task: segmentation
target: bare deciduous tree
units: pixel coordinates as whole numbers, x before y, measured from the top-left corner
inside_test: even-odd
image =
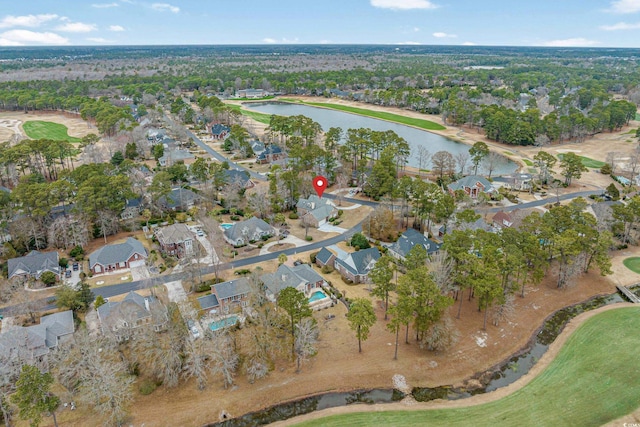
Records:
[[[418,172],[419,176],[422,176],[422,170],[428,165],[431,158],[431,153],[425,146],[419,145],[414,155],[418,161]]]
[[[201,339],[186,340],[185,351],[185,359],[183,371],[183,376],[187,378],[195,378],[198,389],[201,390],[205,389],[208,381],[208,374],[211,369],[211,362],[209,356],[211,349],[210,340],[205,338]]]
[[[213,341],[217,344],[212,348],[211,355],[213,362],[213,372],[221,375],[224,383],[224,388],[226,389],[233,384],[234,379],[239,363],[239,357],[233,346],[233,341],[228,330],[225,330],[218,333],[214,334]]]
[[[70,215],[64,215],[57,218],[49,225],[48,232],[48,238],[49,244],[59,248],[68,248],[76,246],[85,246],[89,239],[89,234],[87,226],[87,222],[77,215],[72,214]]]
[[[440,288],[443,293],[447,293],[453,289],[454,283],[454,262],[449,257],[446,251],[442,250],[434,254],[429,258],[428,263],[429,273],[435,284]]]
[[[459,174],[464,174],[464,172],[467,166],[470,159],[470,155],[467,151],[464,151],[457,153],[454,157],[457,165],[459,169]]]
[[[443,351],[455,344],[458,340],[459,334],[449,316],[443,316],[438,322],[433,325],[425,336],[424,340],[420,342],[420,346],[425,346],[432,351]]]
[[[301,364],[317,352],[316,345],[318,341],[318,336],[319,332],[315,320],[312,318],[303,318],[296,326],[296,330],[294,346],[297,366],[296,372],[300,372]]]

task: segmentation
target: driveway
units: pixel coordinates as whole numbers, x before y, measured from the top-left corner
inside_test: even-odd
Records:
[[[143,265],[138,267],[133,267],[130,269],[132,277],[132,281],[135,281],[142,280],[150,278],[150,273],[147,266]]]
[[[100,330],[100,323],[98,318],[97,311],[93,307],[93,303],[90,308],[87,312],[85,316],[85,321],[87,330],[91,336],[95,336],[99,334]]]
[[[287,237],[279,241],[270,242],[264,245],[260,250],[260,255],[264,255],[270,253],[268,249],[280,243],[286,244],[284,243],[294,244],[296,248],[308,245],[310,243],[306,241],[290,234]]]
[[[326,232],[333,232],[342,234],[348,231],[348,230],[341,227],[334,226],[329,223],[325,223],[318,228],[319,231]]]
[[[167,288],[168,294],[169,301],[178,303],[187,300],[187,295],[182,285],[182,283],[180,280],[176,281],[165,283],[165,287]]]

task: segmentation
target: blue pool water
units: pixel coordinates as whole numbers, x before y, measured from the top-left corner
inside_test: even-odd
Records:
[[[322,291],[317,291],[313,293],[309,299],[309,302],[312,303],[312,302],[320,300],[327,297]]]
[[[226,230],[227,229],[231,228],[234,224],[228,223],[224,223],[220,224],[220,227]]]
[[[208,327],[213,331],[214,331],[230,326],[234,325],[238,321],[238,317],[234,315],[211,323]]]

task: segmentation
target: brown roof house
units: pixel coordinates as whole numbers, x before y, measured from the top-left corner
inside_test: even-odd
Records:
[[[190,229],[184,224],[179,223],[163,227],[159,227],[154,230],[154,233],[162,252],[180,258],[194,253],[194,235]]]

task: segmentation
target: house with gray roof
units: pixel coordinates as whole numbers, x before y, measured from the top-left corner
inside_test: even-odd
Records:
[[[248,302],[248,297],[251,291],[251,287],[248,280],[244,277],[216,284],[211,286],[211,294],[198,298],[198,301],[202,310],[213,311],[220,314],[232,312],[247,306]]]
[[[282,263],[274,273],[266,273],[260,277],[264,285],[267,298],[275,302],[280,291],[288,287],[292,287],[302,292],[308,297],[317,289],[321,288],[325,282],[323,277],[314,271],[312,267],[307,264],[301,264],[292,267]]]
[[[286,155],[278,145],[274,144],[268,144],[258,155],[256,152],[256,162],[260,164],[273,163],[277,162],[286,158]]]
[[[211,129],[212,137],[216,140],[225,140],[229,135],[231,131],[231,128],[225,125],[219,123],[217,124],[212,125]]]
[[[334,266],[334,262],[336,258],[336,254],[331,251],[325,247],[316,254],[315,263],[320,267],[327,265]]]
[[[422,245],[426,251],[428,255],[438,252],[441,245],[431,240],[413,228],[409,228],[389,247],[388,253],[395,258],[404,261],[406,256],[413,247],[417,245]]]
[[[154,229],[154,234],[163,253],[181,258],[194,252],[194,234],[185,224],[177,223],[164,227],[158,227]]]
[[[336,257],[334,263],[334,267],[341,275],[345,279],[349,280],[354,283],[370,283],[370,280],[368,276],[369,271],[374,267],[376,262],[380,257],[381,255],[379,251],[376,247],[361,250],[351,253],[349,253],[342,257]]]
[[[101,329],[103,334],[113,334],[118,341],[126,341],[139,331],[143,326],[148,325],[156,332],[163,330],[167,326],[168,318],[166,310],[158,300],[152,296],[144,297],[133,291],[127,294],[123,300],[118,302],[112,301],[108,301],[97,309],[98,318],[100,322]]]
[[[264,236],[276,236],[278,231],[263,220],[256,217],[252,217],[246,220],[238,222],[224,231],[223,235],[226,241],[235,246],[242,246],[254,241],[260,240]]]
[[[40,361],[42,357],[49,353],[50,350],[56,348],[61,344],[71,339],[75,329],[72,310],[68,310],[40,317],[40,324],[27,327],[16,326],[0,334],[0,356],[5,357],[17,356],[28,363]]]
[[[334,204],[327,198],[321,198],[316,195],[311,195],[307,198],[300,198],[296,205],[297,211],[301,218],[305,218],[313,227],[318,227],[326,223],[329,219],[337,217],[338,211]]]
[[[193,207],[196,203],[200,201],[201,197],[192,191],[181,187],[179,187],[171,190],[171,191],[168,195],[162,196],[158,199],[158,202],[161,207],[166,210],[181,211],[186,211]]]
[[[158,160],[158,164],[163,167],[170,166],[180,161],[184,162],[195,159],[195,156],[187,150],[181,149],[168,149]]]
[[[241,188],[247,189],[255,187],[255,183],[251,180],[248,172],[243,170],[235,169],[227,169],[224,171],[225,177],[225,182],[227,185],[232,184],[237,184]]]
[[[458,190],[462,190],[473,199],[476,199],[481,193],[492,194],[494,189],[491,183],[483,177],[475,175],[471,175],[460,179],[457,181],[448,185],[449,192],[453,195]]]
[[[49,271],[60,277],[61,272],[61,268],[59,265],[59,257],[57,251],[43,253],[35,250],[25,256],[11,259],[8,260],[8,278],[11,279],[15,277],[32,277],[38,280],[44,272]]]
[[[125,242],[117,244],[106,245],[90,254],[89,259],[89,266],[91,271],[95,274],[109,273],[119,270],[140,266],[144,266],[147,258],[147,252],[141,242],[129,236]]]
[[[125,206],[123,210],[120,215],[121,219],[131,219],[136,217],[140,214],[143,202],[142,197],[136,197],[138,198],[128,199],[125,202]]]

